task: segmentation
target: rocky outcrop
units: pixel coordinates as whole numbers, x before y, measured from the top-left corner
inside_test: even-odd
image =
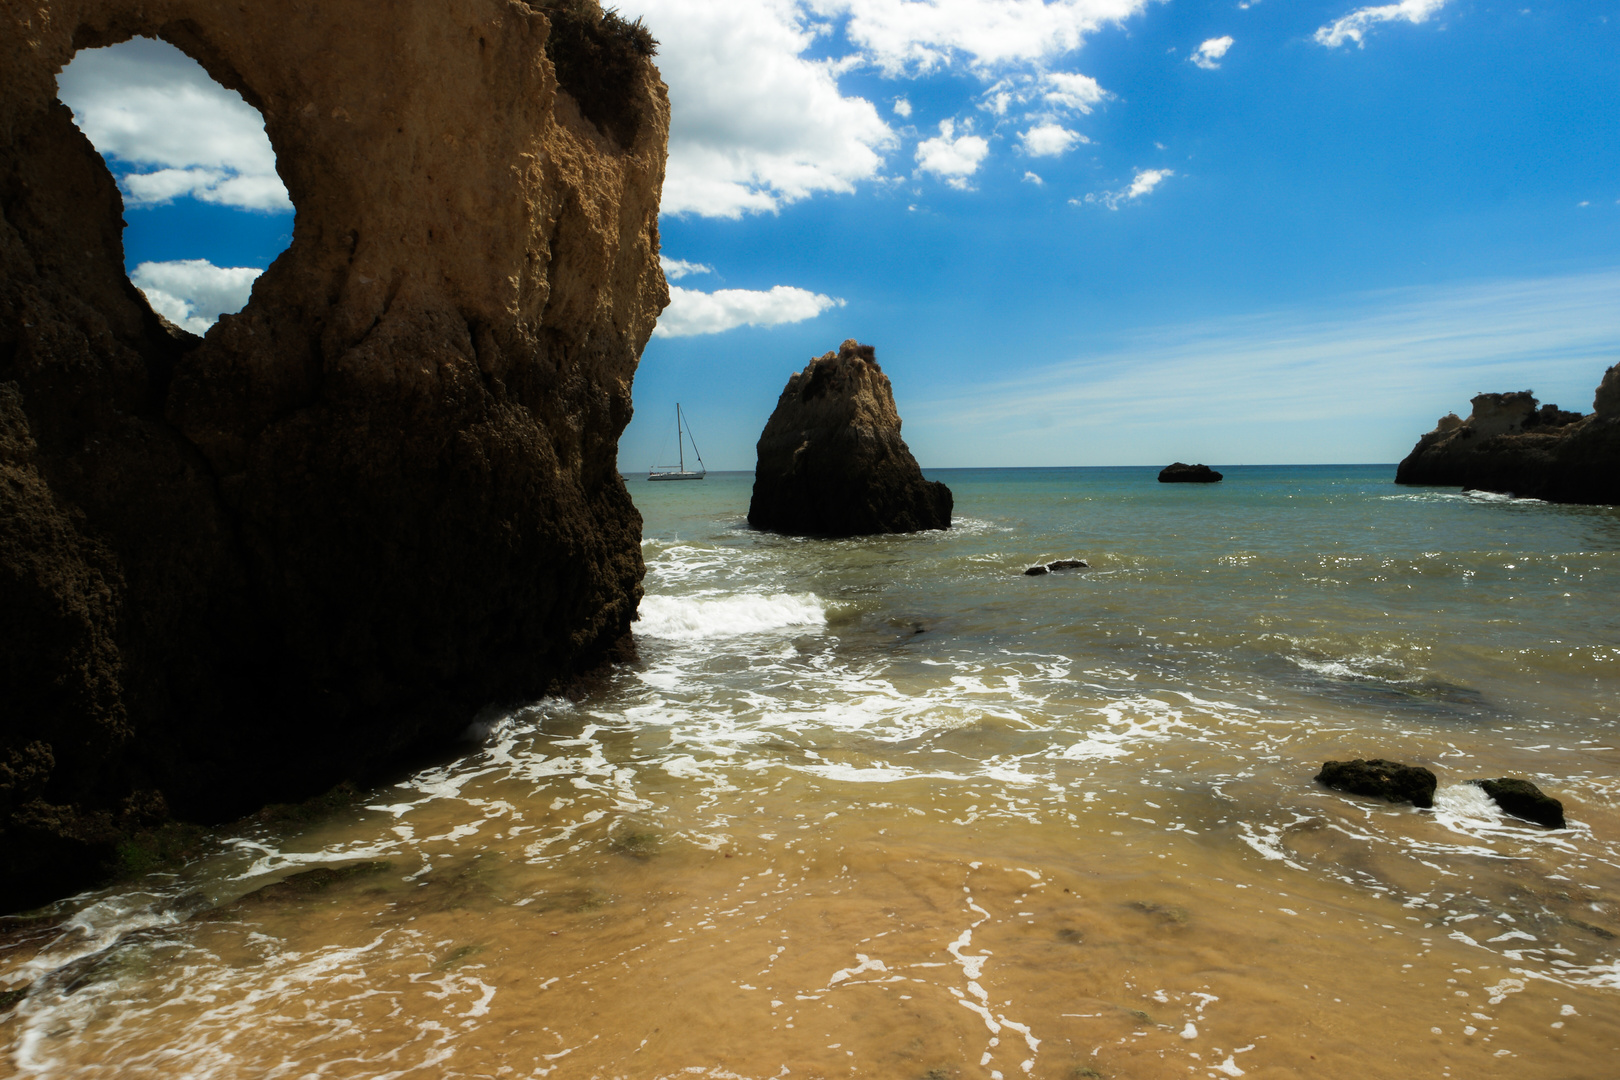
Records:
[[[1382,798],[1392,802],[1409,802],[1420,808],[1431,808],[1437,784],[1436,776],[1427,768],[1410,766],[1382,759],[1358,759],[1350,761],[1327,761],[1314,780],[1333,789],[1349,793]]]
[[[1456,486],[1561,502],[1596,504],[1620,503],[1620,365],[1608,368],[1595,396],[1593,413],[1584,415],[1540,404],[1530,391],[1476,395],[1467,420],[1452,414],[1442,417],[1434,430],[1424,435],[1397,469],[1396,484]]]
[[[1507,814],[1551,828],[1565,828],[1566,823],[1562,804],[1559,800],[1545,794],[1533,783],[1519,778],[1504,777],[1473,781]]]
[[[798,535],[848,536],[950,528],[953,498],[943,483],[927,481],[900,435],[901,425],[889,380],[879,367],[873,348],[847,339],[838,350],[813,359],[803,370],[791,376],[757,444],[757,465],[748,521],[756,528]]]
[[[1203,464],[1189,465],[1178,461],[1161,470],[1157,480],[1162,483],[1214,483],[1223,480],[1223,474]]]
[[[223,0],[40,0],[0,5],[0,438],[0,910],[32,904],[95,880],[128,834],[171,818],[216,821],[377,770],[452,737],[482,703],[531,696],[609,653],[626,635],[640,594],[639,518],[615,469],[616,441],[630,415],[630,379],[668,292],[655,257],[669,106],[644,32],[577,0],[543,10],[514,0],[401,0],[393,4],[245,5]],[[79,48],[112,44],[140,33],[171,41],[260,110],[297,212],[291,245],[256,283],[250,304],[198,340],[160,321],[124,275],[120,193],[56,95],[55,76]]]

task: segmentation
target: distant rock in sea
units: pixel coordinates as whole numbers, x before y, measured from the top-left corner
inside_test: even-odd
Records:
[[[1559,502],[1591,504],[1620,504],[1620,365],[1608,368],[1595,396],[1593,413],[1585,415],[1540,404],[1530,391],[1476,395],[1472,400],[1472,413],[1464,420],[1451,413],[1441,418],[1434,430],[1422,436],[1410,454],[1398,465],[1396,484],[1454,486]]]
[[[1383,798],[1392,802],[1410,802],[1419,808],[1431,808],[1437,784],[1436,776],[1427,768],[1410,766],[1382,759],[1356,760],[1350,761],[1327,761],[1314,779],[1328,787],[1349,793]]]
[[[1565,828],[1566,824],[1561,801],[1545,794],[1533,783],[1519,778],[1504,777],[1495,779],[1473,780],[1505,813],[1551,828]]]
[[[1158,476],[1158,481],[1162,483],[1214,483],[1223,480],[1223,474],[1203,464],[1190,465],[1180,462],[1176,462],[1162,469]]]
[[[847,536],[950,528],[953,496],[943,483],[927,481],[900,434],[901,426],[889,379],[877,364],[873,347],[846,339],[838,350],[813,359],[802,371],[792,374],[758,442],[756,474],[748,518],[753,527],[794,535]]]

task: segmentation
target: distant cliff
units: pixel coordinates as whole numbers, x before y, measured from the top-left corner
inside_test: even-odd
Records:
[[[669,295],[655,256],[669,111],[647,33],[583,0],[534,7],[512,0],[283,5],[203,0],[40,0],[0,5],[0,521],[0,910],[35,903],[97,880],[130,834],[176,817],[213,822],[377,770],[451,738],[484,703],[532,696],[610,652],[626,636],[641,591],[640,520],[614,467],[638,358]],[[260,110],[297,212],[291,245],[257,281],[250,303],[199,340],[160,321],[125,276],[120,195],[103,162],[56,98],[55,77],[78,48],[113,44],[140,33],[169,40]]]
[[[950,528],[953,501],[945,484],[927,481],[900,434],[901,424],[889,379],[878,366],[873,348],[847,339],[838,350],[813,359],[802,371],[792,374],[758,442],[756,472],[748,519],[757,528],[799,535],[847,536]]]
[[[1397,470],[1396,483],[1418,485],[1451,485],[1560,502],[1595,504],[1620,504],[1620,364],[1607,370],[1595,395],[1594,412],[1585,415],[1539,404],[1530,391],[1475,396],[1468,419],[1451,414],[1441,418],[1434,430],[1424,435]]]

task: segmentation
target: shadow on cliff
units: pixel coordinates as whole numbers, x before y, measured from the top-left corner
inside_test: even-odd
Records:
[[[140,5],[64,0],[0,14],[0,214],[0,688],[0,910],[31,905],[91,883],[110,869],[120,840],[177,818],[213,822],[384,772],[453,738],[483,704],[534,697],[608,657],[628,630],[641,591],[640,520],[613,465],[638,357],[668,296],[655,256],[669,107],[645,31],[576,1],[550,19],[520,2],[329,5],[302,9],[177,0]],[[102,161],[56,98],[55,75],[77,51],[142,34],[169,40],[260,111],[297,213],[292,244],[256,283],[250,303],[198,339],[162,322],[124,275],[120,194]]]

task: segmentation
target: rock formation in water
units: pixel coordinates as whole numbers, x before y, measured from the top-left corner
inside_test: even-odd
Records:
[[[874,348],[847,339],[838,350],[813,359],[801,372],[792,374],[757,444],[757,465],[748,521],[756,528],[797,535],[848,536],[950,528],[953,494],[943,483],[927,481],[904,441],[890,382],[876,362]]]
[[[1327,761],[1314,779],[1328,787],[1344,792],[1383,798],[1392,802],[1410,802],[1419,808],[1431,808],[1437,784],[1436,776],[1427,768],[1410,766],[1382,759]]]
[[[1223,480],[1223,474],[1203,464],[1190,465],[1180,462],[1175,462],[1161,470],[1157,480],[1162,483],[1213,483]]]
[[[1549,405],[1539,406],[1531,391],[1478,395],[1472,399],[1472,412],[1465,421],[1452,414],[1442,417],[1434,430],[1424,435],[1397,469],[1396,484],[1457,486],[1558,502],[1594,504],[1620,504],[1620,364],[1609,368],[1596,392],[1593,413],[1584,416]]]
[[[222,821],[270,800],[293,800],[448,741],[483,703],[529,697],[605,656],[626,636],[640,593],[639,518],[614,467],[638,357],[669,294],[655,256],[669,109],[646,32],[579,0],[543,10],[514,0],[283,5],[200,0],[8,0],[0,10],[0,548],[0,910],[36,903],[102,877],[131,832],[169,820]],[[55,76],[78,50],[145,34],[171,41],[260,111],[297,213],[291,245],[257,281],[250,303],[197,339],[160,320],[125,276],[119,189],[56,95]]]
[[[1089,564],[1086,560],[1069,558],[1056,560],[1043,564],[1036,564],[1028,567],[1022,572],[1026,576],[1041,576],[1069,569],[1089,569]]]
[[[1551,828],[1565,828],[1566,824],[1562,802],[1545,794],[1533,783],[1519,778],[1503,777],[1473,781],[1506,813]]]

